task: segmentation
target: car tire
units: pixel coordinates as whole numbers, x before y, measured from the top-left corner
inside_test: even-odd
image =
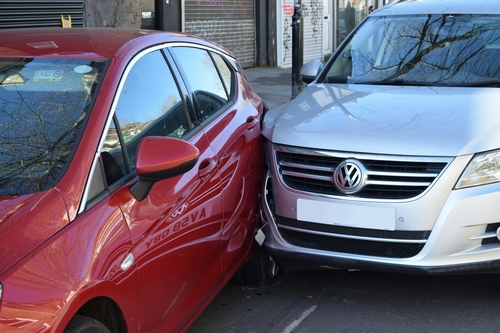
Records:
[[[68,324],[63,333],[110,333],[107,327],[97,320],[89,317],[79,315],[75,315]]]
[[[250,285],[259,287],[268,285],[272,283],[276,277],[279,271],[279,267],[263,246],[256,245],[253,258],[246,263],[235,275],[234,280],[236,283],[244,286]]]

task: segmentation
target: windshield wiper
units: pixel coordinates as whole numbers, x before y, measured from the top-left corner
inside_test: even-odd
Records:
[[[349,84],[356,84],[377,85],[388,85],[409,86],[440,86],[443,84],[430,82],[413,81],[409,81],[399,78],[389,80],[369,81],[353,82]]]
[[[500,80],[490,80],[492,81],[473,82],[469,83],[458,84],[455,86],[462,87],[496,87],[500,86]]]
[[[388,80],[371,81],[351,82],[349,84],[355,84],[378,85],[387,85],[410,86],[431,86],[454,87],[500,87],[500,80],[482,81],[478,82],[464,83],[459,83],[431,82],[411,81],[407,81],[400,78]]]

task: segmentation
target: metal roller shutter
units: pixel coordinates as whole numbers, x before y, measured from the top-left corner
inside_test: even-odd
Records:
[[[53,0],[49,1],[23,0],[18,0],[8,1],[2,0],[0,3],[0,29],[11,28],[34,27],[62,27],[61,16],[62,14],[66,20],[70,15],[72,27],[83,27],[83,0]]]
[[[199,36],[216,42],[233,52],[240,63],[244,68],[255,67],[256,42],[255,11],[255,0],[242,0],[236,1],[220,0],[216,1],[208,0],[185,0],[185,32]]]
[[[306,63],[313,60],[322,60],[323,42],[323,2],[316,0],[302,0],[303,30],[303,62]]]
[[[303,64],[313,60],[322,60],[323,26],[323,2],[316,0],[302,0],[302,11],[301,26],[303,33]],[[282,5],[283,15],[283,35],[282,39],[283,47],[282,67],[289,68],[292,66],[292,58],[293,54],[292,45],[292,18],[294,11],[294,0],[285,0]]]

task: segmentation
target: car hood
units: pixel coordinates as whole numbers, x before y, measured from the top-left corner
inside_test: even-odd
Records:
[[[267,113],[264,121],[263,134],[274,143],[295,146],[330,150],[387,154],[426,156],[455,156],[500,148],[500,90],[493,88],[415,87],[391,86],[311,84],[293,100]]]
[[[6,197],[0,198],[0,275],[25,256],[53,235],[68,223],[68,214],[63,200],[60,193],[57,190],[53,189],[48,191],[33,194],[14,197]]]

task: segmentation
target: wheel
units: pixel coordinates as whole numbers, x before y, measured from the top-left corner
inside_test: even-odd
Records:
[[[242,285],[265,286],[271,284],[274,280],[279,271],[279,267],[263,246],[256,245],[253,258],[244,265],[236,274],[234,278],[236,283]]]
[[[110,331],[100,322],[92,318],[84,316],[79,315],[75,315],[68,324],[63,333],[110,333]]]

